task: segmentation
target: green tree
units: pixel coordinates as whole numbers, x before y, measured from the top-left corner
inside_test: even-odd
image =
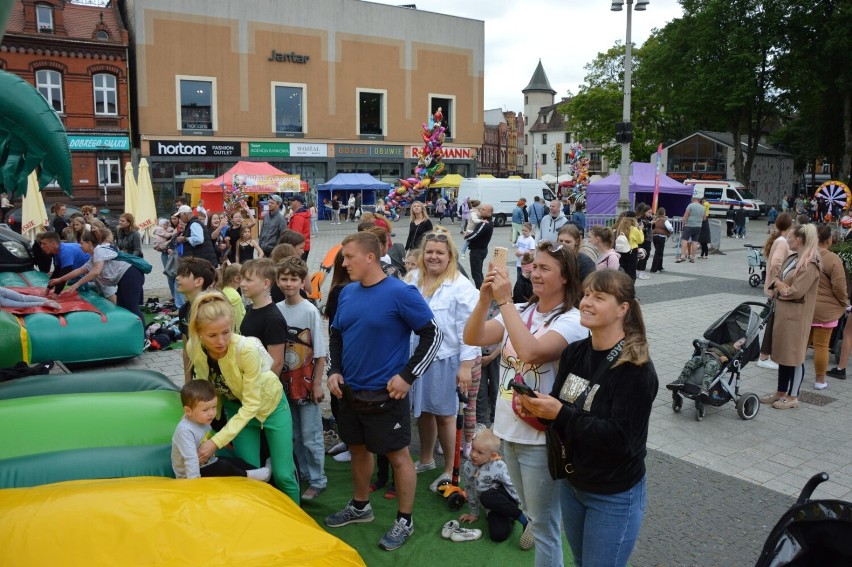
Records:
[[[560,110],[567,116],[569,127],[579,138],[602,146],[602,153],[612,167],[617,167],[621,159],[620,146],[614,143],[615,124],[622,121],[625,46],[619,41],[605,53],[599,53],[595,59],[583,68],[588,72],[578,93],[561,106]],[[631,100],[631,120],[634,126],[634,137],[631,146],[631,160],[645,161],[663,139],[659,138],[657,111],[648,107],[641,88],[637,87],[637,71],[641,65],[641,49],[633,48],[633,88]]]
[[[742,140],[745,144],[745,152],[741,144],[734,144],[734,170],[736,179],[748,185],[760,137],[777,114],[776,91],[774,83],[774,68],[783,9],[779,4],[757,0],[680,0],[685,14],[656,32],[643,48],[642,82],[649,90],[648,96],[660,103],[668,123],[686,129],[710,129],[731,132],[735,140]]]
[[[852,3],[847,0],[824,0],[817,2],[804,2],[800,0],[782,0],[783,8],[788,15],[780,38],[776,81],[780,92],[779,99],[782,111],[788,118],[782,127],[772,137],[787,146],[794,155],[799,169],[818,158],[826,158],[832,166],[832,177],[850,182],[852,171],[852,67],[849,63],[849,55],[852,51]]]

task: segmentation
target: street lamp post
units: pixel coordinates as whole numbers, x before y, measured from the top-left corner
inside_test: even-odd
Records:
[[[630,146],[632,139],[632,126],[630,122],[631,106],[632,74],[632,40],[631,36],[632,20],[632,8],[634,0],[612,0],[611,11],[621,11],[626,2],[627,8],[626,40],[624,66],[624,87],[622,124],[617,126],[616,140],[621,143],[620,189],[617,207],[618,212],[624,212],[630,209],[629,194],[630,156]],[[650,0],[635,0],[635,7],[636,11],[645,11]]]

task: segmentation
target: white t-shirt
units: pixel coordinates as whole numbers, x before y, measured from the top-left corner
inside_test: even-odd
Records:
[[[286,345],[284,365],[284,370],[293,370],[307,366],[313,367],[313,360],[321,358],[325,358],[328,353],[323,333],[321,316],[317,308],[306,299],[295,305],[287,305],[284,300],[276,304],[287,324],[289,334]]]
[[[530,251],[534,249],[536,244],[534,239],[531,235],[526,237],[522,236],[517,239],[516,244],[517,250],[521,256],[526,252]]]
[[[517,373],[521,373],[526,384],[535,391],[550,394],[558,368],[559,356],[553,361],[537,365],[530,365],[518,360],[515,350],[507,340],[507,333],[504,326],[504,344],[501,355],[500,364],[501,370],[493,431],[498,437],[507,441],[533,445],[544,445],[546,441],[544,432],[536,430],[515,415],[512,405],[512,389],[508,386]],[[530,328],[533,335],[538,338],[549,332],[559,333],[569,344],[588,337],[589,331],[580,325],[580,314],[578,309],[572,308],[545,326],[546,321],[552,317],[552,312],[542,314],[535,310]],[[535,304],[520,311],[526,304],[515,304],[525,325],[529,317],[530,311],[536,309]],[[502,314],[493,319],[503,325]]]

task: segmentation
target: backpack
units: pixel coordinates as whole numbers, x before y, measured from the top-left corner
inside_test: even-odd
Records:
[[[616,252],[623,253],[628,253],[631,251],[631,247],[629,241],[627,237],[624,233],[620,233],[616,239],[614,249],[615,247]]]
[[[241,336],[236,346],[236,357],[239,359],[242,348],[248,342],[255,345],[260,353],[261,361],[261,371],[263,372],[270,371],[273,363],[273,359],[261,342],[257,337],[245,336]]]
[[[152,265],[143,258],[128,254],[120,250],[115,245],[110,245],[110,248],[117,253],[117,260],[123,261],[137,268],[144,274],[150,274],[152,270]]]

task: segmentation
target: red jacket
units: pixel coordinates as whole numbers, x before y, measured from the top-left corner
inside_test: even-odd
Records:
[[[305,247],[304,249],[306,252],[310,251],[310,238],[311,234],[310,225],[310,211],[304,206],[292,214],[289,223],[289,228],[292,230],[301,234],[305,237]]]

